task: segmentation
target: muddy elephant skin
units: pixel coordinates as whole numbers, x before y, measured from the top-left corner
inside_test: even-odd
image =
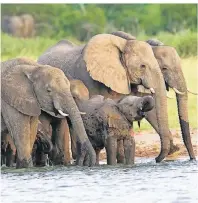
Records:
[[[111,99],[105,99],[102,95],[98,95],[92,97],[89,101],[84,101],[74,98],[80,110],[85,112],[86,114],[82,116],[86,131],[89,138],[96,152],[97,156],[97,164],[99,164],[99,156],[100,150],[105,147],[107,155],[107,164],[112,165],[116,165],[117,147],[117,142],[123,142],[125,155],[125,160],[121,163],[129,164],[133,164],[135,155],[135,142],[133,136],[131,136],[130,131],[132,127],[132,122],[136,121],[140,121],[145,116],[145,112],[151,110],[154,106],[154,99],[150,96],[146,96],[142,98],[133,96],[127,96],[118,102],[116,102]],[[72,146],[72,152],[75,159],[76,147]],[[71,138],[75,140],[75,134],[72,133],[73,131],[72,126],[71,129]],[[74,140],[71,144],[75,144]]]

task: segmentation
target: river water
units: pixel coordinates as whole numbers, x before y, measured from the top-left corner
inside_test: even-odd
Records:
[[[135,166],[131,167],[121,166],[108,166],[104,164],[100,166],[91,168],[86,167],[84,168],[75,166],[63,167],[49,167],[25,169],[1,168],[1,202],[4,203],[38,203],[79,203],[83,202],[94,203],[108,203],[113,202],[126,203],[137,202],[150,203],[167,203],[198,202],[198,162],[191,162],[186,159],[188,158],[182,158],[176,161],[163,162],[159,164],[155,163],[154,159],[147,159],[137,158]]]

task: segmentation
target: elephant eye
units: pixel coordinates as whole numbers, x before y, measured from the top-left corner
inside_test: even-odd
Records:
[[[142,68],[146,68],[147,67],[143,64],[142,63],[140,67]]]
[[[51,88],[48,87],[47,90],[47,92],[51,92],[52,91]]]
[[[169,69],[168,68],[165,64],[162,69],[165,70]]]

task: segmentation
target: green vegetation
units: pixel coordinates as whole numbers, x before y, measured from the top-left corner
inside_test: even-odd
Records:
[[[57,42],[63,38],[59,37],[61,38],[52,39],[54,38],[37,37],[30,39],[13,38],[13,37],[7,35],[2,33],[1,53],[2,59],[3,60],[20,56],[26,56],[35,59],[43,52],[49,47]],[[172,46],[176,48],[180,56],[183,57],[196,56],[197,54],[197,33],[189,31],[184,31],[176,34],[166,33],[160,33],[156,36],[152,36],[140,35],[136,39],[142,40],[146,40],[150,38],[156,38],[162,41],[164,44]],[[73,37],[67,37],[64,39],[68,39],[74,43],[79,44],[84,43],[77,40]]]
[[[81,41],[85,41],[97,33],[109,33],[116,30],[120,30],[131,33],[136,36],[142,33],[149,35],[155,35],[161,32],[169,32],[174,34],[181,31],[186,30],[197,31],[197,4],[43,4],[4,4],[1,6],[2,10],[2,16],[9,15],[19,15],[24,13],[28,13],[32,14],[36,21],[37,27],[37,35],[42,36],[47,36],[55,38],[58,37],[64,38],[70,36],[74,36]]]

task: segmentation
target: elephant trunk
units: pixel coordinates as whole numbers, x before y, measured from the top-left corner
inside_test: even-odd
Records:
[[[184,92],[186,94],[181,95],[181,94],[176,93],[177,105],[178,109],[178,113],[180,124],[182,135],[183,140],[186,147],[191,160],[196,158],[193,150],[192,142],[191,144],[190,130],[188,116],[188,95],[187,88],[184,76],[183,77],[183,73],[181,73],[180,76],[179,81],[177,78],[178,83],[179,83],[177,88],[178,88],[180,92]]]
[[[83,165],[83,161],[87,151],[90,159],[90,166],[91,166],[95,165],[96,161],[96,155],[94,150],[90,142],[86,133],[79,109],[78,109],[76,104],[71,94],[68,94],[62,108],[63,112],[69,114],[69,116],[68,116],[71,122],[72,126],[72,128],[77,136],[77,149],[78,151],[77,156],[78,156],[80,153],[81,157],[77,157],[77,163],[76,161],[77,164],[82,166]],[[58,110],[57,108],[59,108],[58,105],[55,105],[55,108]]]
[[[159,132],[160,139],[161,143],[161,149],[160,153],[158,157],[156,157],[156,162],[160,162],[168,155],[170,148],[170,142],[169,129],[168,122],[167,105],[166,90],[164,80],[162,75],[160,71],[155,71],[155,73],[153,73],[154,83],[155,83],[153,89],[154,87],[155,94],[154,94],[156,110],[156,114]]]
[[[142,100],[141,107],[141,111],[144,112],[151,111],[149,110],[153,109],[154,105],[154,100],[152,96],[144,96],[144,97],[140,99]]]

